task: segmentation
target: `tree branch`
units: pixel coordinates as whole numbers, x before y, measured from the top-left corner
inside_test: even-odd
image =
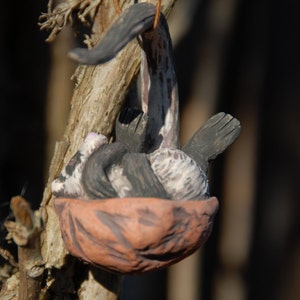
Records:
[[[40,217],[38,213],[32,211],[28,202],[22,196],[16,196],[11,199],[11,207],[16,221],[6,221],[5,225],[9,233],[8,237],[13,239],[18,246],[19,276],[19,283],[18,300],[39,299],[42,277],[44,270],[44,266],[40,251],[40,235],[42,228]]]

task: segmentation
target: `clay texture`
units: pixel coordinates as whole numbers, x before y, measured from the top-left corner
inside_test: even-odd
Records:
[[[59,217],[60,225],[66,248],[75,256],[110,271],[126,274],[131,274],[157,270],[168,266],[181,260],[195,251],[207,240],[212,229],[213,218],[218,208],[218,201],[214,196],[204,201],[195,201],[191,200],[178,202],[156,198],[118,198],[95,200],[85,200],[62,198],[54,200],[55,209]]]

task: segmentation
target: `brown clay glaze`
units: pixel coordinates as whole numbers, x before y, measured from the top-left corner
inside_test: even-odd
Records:
[[[206,200],[173,201],[156,198],[116,198],[96,200],[85,200],[65,198],[59,198],[54,200],[55,209],[59,217],[60,227],[66,248],[75,256],[109,271],[127,274],[132,274],[157,270],[178,262],[198,249],[207,239],[211,233],[214,216],[218,209],[218,200],[214,196]]]

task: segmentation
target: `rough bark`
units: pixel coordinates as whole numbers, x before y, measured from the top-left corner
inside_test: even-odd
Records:
[[[60,297],[69,299],[77,295],[79,299],[116,299],[120,289],[121,280],[119,276],[106,273],[99,269],[81,263],[69,255],[65,249],[62,241],[57,217],[53,209],[50,184],[78,148],[87,134],[93,130],[108,136],[111,134],[115,121],[131,83],[138,73],[140,61],[140,50],[137,42],[133,41],[113,60],[103,65],[94,67],[79,66],[75,73],[76,85],[72,99],[68,124],[62,141],[57,143],[49,172],[49,180],[45,189],[41,209],[45,224],[45,228],[42,237],[42,255],[46,265],[46,283],[43,293],[45,298],[49,296],[53,299]],[[91,39],[93,45],[101,38],[101,32],[105,31],[117,16],[111,0],[106,0],[101,4],[96,15],[93,27],[94,34]],[[165,0],[163,4],[163,13],[168,14],[175,0]],[[120,1],[123,8],[131,4]]]

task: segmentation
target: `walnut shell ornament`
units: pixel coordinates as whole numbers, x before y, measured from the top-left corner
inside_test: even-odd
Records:
[[[85,64],[96,64],[103,63],[112,58],[131,40],[140,34],[142,51],[140,107],[123,109],[116,122],[115,141],[110,144],[105,136],[95,133],[90,133],[80,148],[52,184],[52,191],[55,197],[54,206],[58,216],[63,239],[66,247],[72,255],[112,272],[127,274],[134,274],[157,270],[166,267],[179,261],[196,251],[208,238],[212,230],[213,220],[218,208],[218,199],[210,196],[207,177],[208,163],[233,143],[240,133],[240,122],[229,114],[219,113],[209,119],[181,149],[178,145],[178,95],[171,40],[166,20],[162,14],[157,28],[153,30],[153,21],[155,17],[155,6],[147,3],[139,3],[133,5],[121,15],[102,40],[93,50],[75,49],[69,54],[72,59]]]

